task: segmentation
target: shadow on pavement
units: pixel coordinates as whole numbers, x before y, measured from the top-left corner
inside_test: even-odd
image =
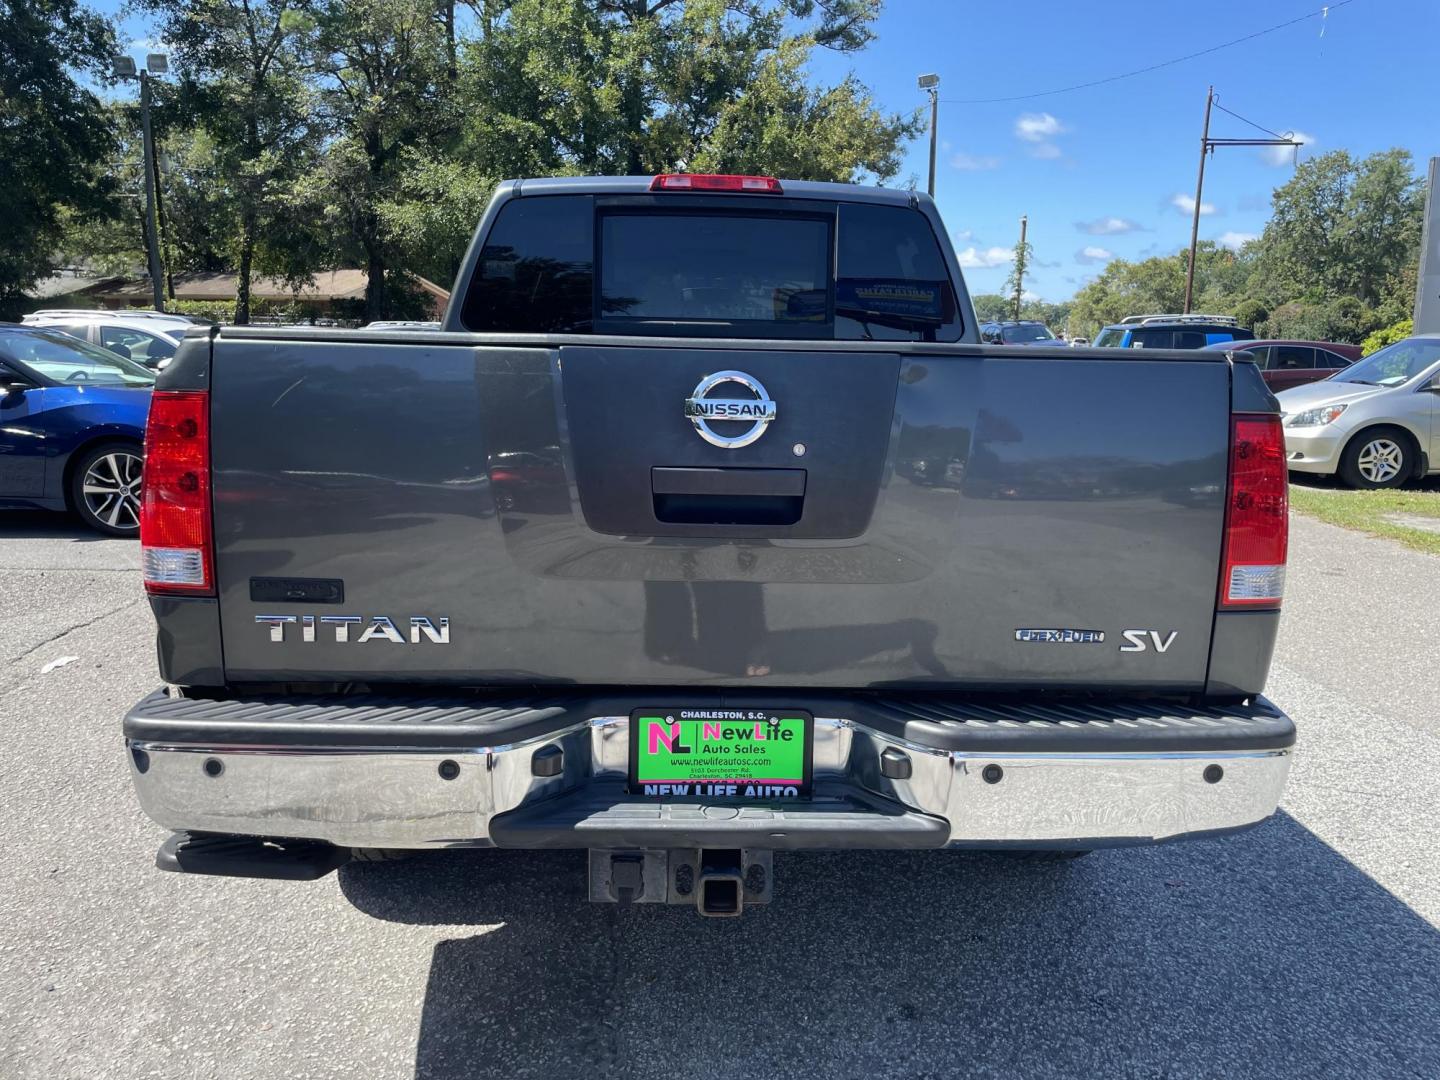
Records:
[[[777,854],[775,903],[736,920],[703,920],[687,908],[600,906],[584,902],[584,852],[437,853],[401,863],[346,867],[339,880],[347,900],[375,918],[419,924],[476,926],[477,934],[441,942],[434,951],[418,1038],[416,1078],[602,1076],[646,1077],[905,1076],[1440,1076],[1440,937],[1434,927],[1283,812],[1258,830],[1225,840],[1106,852],[1070,864],[1035,864],[970,853]]]
[[[64,539],[80,542],[125,540],[121,538],[108,536],[87,528],[74,516],[65,512],[30,510],[0,510],[0,540],[11,539]]]
[[[1292,471],[1288,473],[1291,485],[1319,490],[1350,491],[1350,489],[1333,475],[1326,475],[1302,473]],[[1401,491],[1432,492],[1440,493],[1440,475],[1429,475],[1411,480],[1397,489]],[[1364,497],[1364,492],[1356,492],[1357,497]]]

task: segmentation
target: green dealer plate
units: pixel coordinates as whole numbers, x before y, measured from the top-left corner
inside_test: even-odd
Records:
[[[636,709],[631,715],[630,792],[637,795],[664,799],[687,798],[757,800],[810,796],[813,760],[813,714],[803,710],[686,708]]]

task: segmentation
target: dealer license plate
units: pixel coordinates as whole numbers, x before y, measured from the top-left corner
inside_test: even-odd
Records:
[[[723,798],[743,801],[810,796],[813,766],[813,714],[803,710],[676,708],[635,710],[631,715],[630,792],[651,798]]]

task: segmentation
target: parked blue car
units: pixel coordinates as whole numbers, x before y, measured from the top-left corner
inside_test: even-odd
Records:
[[[143,437],[155,374],[142,365],[56,330],[0,323],[0,508],[27,507],[74,511],[88,526],[110,535],[131,536],[138,534]]]

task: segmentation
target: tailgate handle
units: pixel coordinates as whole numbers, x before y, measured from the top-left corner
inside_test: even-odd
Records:
[[[656,519],[663,523],[704,526],[749,526],[782,527],[796,524],[803,516],[806,469],[742,468],[652,467],[652,497]]]
[[[652,467],[652,492],[657,495],[801,497],[805,494],[806,469],[752,468]]]

